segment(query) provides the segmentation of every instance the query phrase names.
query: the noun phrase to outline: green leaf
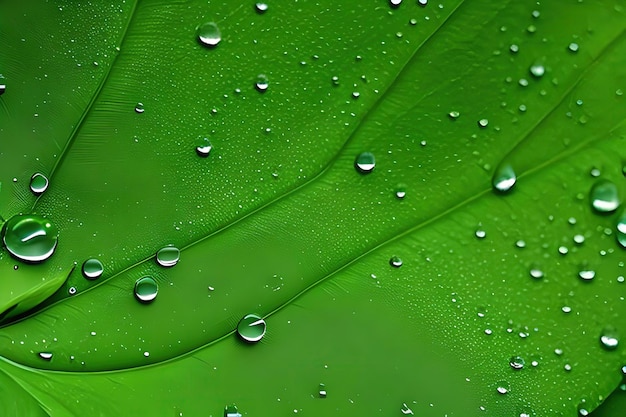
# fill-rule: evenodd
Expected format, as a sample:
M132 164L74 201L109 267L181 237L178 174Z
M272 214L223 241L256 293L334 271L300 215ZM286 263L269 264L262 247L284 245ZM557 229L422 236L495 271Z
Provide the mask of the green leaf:
M8 142L0 157L0 213L6 218L31 211L51 220L59 229L59 246L49 259L36 265L22 263L3 250L0 261L3 288L34 288L34 277L58 291L35 309L6 321L0 332L2 389L50 415L221 415L225 405L236 404L243 415L400 415L411 412L425 416L576 415L580 403L592 411L621 382L624 346L602 348L601 337L624 334L624 249L616 237L620 210L600 214L592 206L592 189L606 180L624 197L626 89L626 21L621 3L613 1L541 5L519 2L461 1L418 3L278 2L261 14L251 2L164 2L154 0L114 6L97 4L6 4L0 14L0 66L7 88L0 98L0 133ZM268 334L254 346L243 342L234 333L240 319L251 312L264 317ZM57 281L69 265L95 258L105 266L102 278L87 280L76 267L64 283ZM150 275L160 288L155 301L140 304L133 295L136 281ZM157 264L154 253L171 245L181 250L179 262L170 268ZM213 21L222 39L212 47L199 42L196 30ZM28 181L36 171L47 175L51 185L40 197L29 192ZM493 191L492 181L503 173L518 180L509 192ZM375 158L374 170L357 167L365 151ZM208 143L210 155L201 157L195 149ZM328 394L320 399L320 382Z

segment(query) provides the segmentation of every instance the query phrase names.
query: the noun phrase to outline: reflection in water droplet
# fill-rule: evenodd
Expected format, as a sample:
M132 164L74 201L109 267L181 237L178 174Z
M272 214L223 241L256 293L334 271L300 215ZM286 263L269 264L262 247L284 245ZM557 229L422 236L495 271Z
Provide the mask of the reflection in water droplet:
M208 157L212 149L212 145L208 138L202 138L199 142L196 148L196 152L199 156L204 157Z
M412 411L406 403L403 403L401 409L402 414L405 415L414 415L413 411Z
M47 177L40 173L36 173L31 177L30 184L30 189L35 195L39 195L45 192L48 187L49 183Z
M237 327L237 331L239 336L245 341L250 343L257 342L261 340L265 334L266 330L266 324L264 320L259 316L255 314L248 314L241 319Z
M325 386L325 384L321 383L319 385L319 397L322 398L326 398L327 396L327 392Z
M82 273L85 278L92 280L99 278L102 274L104 270L103 265L98 259L91 258L85 261L82 266Z
M216 46L220 43L221 39L221 33L216 23L212 22L209 22L199 25L196 30L196 34L200 43L206 46L211 48Z
M501 193L505 193L510 191L516 183L516 175L512 167L508 164L504 164L499 167L494 173L492 180L492 185L495 190Z
M228 405L230 406L226 406L224 412L224 417L242 417L242 414L239 413L237 407L234 405Z
M579 277L584 280L587 281L593 280L593 279L595 276L595 272L594 270L584 269L580 271L579 272Z
M365 174L369 173L373 171L375 167L375 158L373 154L369 152L363 152L356 157L355 164L355 168L361 173Z
M137 300L143 303L149 303L153 301L156 297L158 292L158 285L152 277L148 276L144 276L136 281L134 289L134 293Z
M392 256L389 261L390 265L396 268L400 268L403 264L403 263L402 259L397 256Z
M156 260L159 265L165 267L171 267L175 265L179 261L180 257L180 251L177 247L169 246L161 249L157 252L156 256Z
M510 357L509 364L512 368L516 370L520 370L524 368L525 363L524 359L519 356L515 356L511 358Z
M48 220L41 216L33 214L34 215L16 215L9 219L4 225L2 229L3 242L9 252L17 259L28 262L41 262L49 258L54 252L56 248L58 240L58 230L56 226Z
M617 187L613 182L606 180L598 180L592 187L590 193L590 198L592 206L598 213L610 213L616 210L620 206L620 201Z
M264 92L268 89L269 85L269 81L266 75L260 73L257 77L255 84L255 88L260 92Z
M47 361L49 361L52 359L53 355L52 353L48 352L41 352L37 355L39 355L39 357Z
M135 107L135 112L139 114L144 113L145 110L144 107L143 103L139 102L138 102Z
M255 5L255 9L257 13L261 14L265 13L268 9L268 4L259 2L258 1Z
M617 332L615 328L611 326L606 326L603 330L600 336L600 342L602 346L605 350L615 350L619 344L619 340Z

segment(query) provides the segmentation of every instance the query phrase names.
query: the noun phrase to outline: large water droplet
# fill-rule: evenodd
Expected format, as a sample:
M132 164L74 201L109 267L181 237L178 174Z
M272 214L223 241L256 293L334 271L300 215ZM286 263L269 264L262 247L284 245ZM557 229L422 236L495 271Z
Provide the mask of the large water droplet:
M230 406L226 406L224 412L224 417L242 417L242 414L239 413L237 407L234 405L228 405Z
M614 350L618 347L619 343L618 333L615 328L611 326L606 326L603 330L600 336L600 342L603 348L607 350Z
M1 73L0 76L0 96L5 93L6 89L6 85L4 76Z
M593 270L588 269L584 269L578 272L580 273L578 274L580 278L586 281L590 281L594 279L592 278L595 278L595 271Z
M398 7L402 2L402 0L389 0L390 6L394 7Z
M575 53L578 52L579 48L579 45L577 43L573 42L568 45L568 50Z
M580 417L584 417L589 416L590 412L589 413L588 408L584 399L577 407L578 414Z
M177 247L169 246L161 249L157 252L156 256L156 260L158 264L164 267L171 267L175 265L179 261L180 257L180 251Z
M208 157L212 149L212 145L208 138L202 138L199 142L196 148L196 152L199 156L204 157Z
M99 278L102 274L104 270L103 264L97 259L92 258L85 261L82 266L82 273L85 278L92 280Z
M158 285L152 277L148 276L144 276L136 281L134 289L134 293L137 300L143 303L149 303L153 301L156 297L158 292Z
M268 5L267 3L257 2L255 5L255 9L257 13L262 14L264 14L268 9Z
M260 73L257 77L255 84L255 87L258 91L263 93L263 92L267 91L267 90L269 86L269 81L266 75Z
M28 262L41 262L47 259L53 254L58 242L58 230L56 226L47 219L34 213L33 215L18 215L14 216L7 221L3 227L2 231L3 241L7 249L15 258Z
M616 237L618 241L618 242L622 247L626 248L626 210L625 208L618 220L616 226Z
M39 195L45 192L48 187L49 182L46 176L41 173L36 173L31 177L30 184L30 189L35 195Z
M52 359L53 355L51 352L41 352L37 355L39 355L39 357L47 361L49 361Z
M389 261L390 265L396 268L400 268L403 264L403 263L402 259L397 256L392 256Z
M539 78L541 78L545 73L545 68L542 64L538 63L534 63L529 69L529 71L534 77Z
M261 340L265 334L266 330L266 324L264 320L259 316L254 314L248 314L242 318L238 324L237 329L238 334L244 341L252 343L257 342Z
M505 164L498 167L498 169L494 173L492 180L493 189L501 193L505 193L510 191L516 183L516 175L510 164Z
M365 174L369 173L373 171L375 167L375 158L373 154L369 152L363 152L356 157L355 164L355 168L361 173Z
M488 119L484 118L478 121L478 126L482 128L486 128L487 127L489 123Z
M620 203L619 195L617 187L613 182L606 180L600 180L593 185L590 192L590 198L592 206L598 213L610 213L615 211L619 207Z
M524 359L519 356L515 356L511 358L510 357L509 364L513 369L517 370L521 370L525 366L525 362Z
M215 47L220 43L221 39L221 33L216 23L212 22L207 22L197 27L196 34L200 43L208 47Z

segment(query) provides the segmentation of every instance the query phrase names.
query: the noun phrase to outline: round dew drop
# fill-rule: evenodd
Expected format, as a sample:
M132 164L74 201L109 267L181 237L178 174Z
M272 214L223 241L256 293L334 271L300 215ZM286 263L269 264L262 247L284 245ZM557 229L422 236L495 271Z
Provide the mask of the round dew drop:
M36 173L31 177L30 184L30 188L31 192L36 195L40 195L44 193L47 189L49 184L47 177L40 173Z
M152 277L148 276L144 276L136 281L134 289L134 295L137 300L143 303L148 303L152 302L156 298L158 291L158 285Z
M617 222L616 227L616 237L619 244L624 248L626 248L626 209L624 209L620 217Z
M593 185L590 192L590 196L591 204L594 210L599 213L611 213L618 209L620 205L620 200L617 186L613 182L606 180L600 180Z
M601 344L604 349L609 351L617 349L619 342L617 331L612 326L608 326L603 329L599 339Z
M212 145L208 138L205 138L201 139L196 147L196 152L199 156L204 157L208 157L212 149Z
M180 251L177 247L169 246L161 249L156 253L156 260L159 265L165 267L171 267L177 264L180 258Z
M58 241L58 229L52 222L41 216L33 214L34 215L16 215L9 219L4 225L2 229L2 237L4 245L12 256L20 260L27 262L36 263L41 262L49 258L55 251Z
M480 119L478 122L478 126L481 128L485 128L487 127L489 122L488 119L484 118L485 119Z
M255 314L248 314L242 318L238 324L237 328L237 332L240 338L245 341L249 343L255 343L259 341L264 337L266 330L266 324L264 320L259 316Z
M580 278L586 281L590 281L594 279L595 277L595 272L594 270L590 270L587 269L579 271L579 274L578 274Z
M135 107L135 109L134 109L136 113L141 114L145 111L143 103L139 102L138 102Z
M49 361L52 359L53 355L52 353L48 352L41 352L37 355L42 359Z
M3 75L1 73L0 76L0 96L5 93L6 89L5 79Z
M269 86L269 82L267 76L263 74L259 74L261 75L258 75L255 83L255 87L258 91L262 93L266 92Z
M495 191L502 193L506 193L510 191L516 183L516 175L512 167L508 164L504 164L497 169L494 173L492 180L492 185Z
M220 43L221 39L221 33L216 23L212 22L207 22L197 27L196 32L197 37L199 42L203 45L210 48L216 47Z
M510 357L509 363L510 367L515 370L522 370L525 365L525 363L524 359L519 356L515 356L511 358Z
M355 163L355 167L357 171L363 174L367 174L372 172L375 167L375 158L373 154L369 152L363 152L356 157Z
M90 280L94 280L100 277L104 271L103 264L97 259L92 258L85 261L82 266L82 273L85 278Z
M255 9L257 13L262 14L264 14L268 9L268 4L260 2L257 2L255 5Z
M389 261L389 264L394 267L396 268L400 268L403 264L403 263L402 259L397 256L392 256Z
M536 78L541 78L545 73L545 68L543 65L539 64L535 64L531 66L529 70L532 76Z

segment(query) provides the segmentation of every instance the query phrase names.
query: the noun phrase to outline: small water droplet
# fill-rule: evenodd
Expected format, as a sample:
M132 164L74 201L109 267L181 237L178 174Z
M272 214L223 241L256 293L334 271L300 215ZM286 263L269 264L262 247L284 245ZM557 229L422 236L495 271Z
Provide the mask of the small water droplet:
M482 128L486 128L487 127L489 123L488 119L484 118L478 121L478 126Z
M449 118L453 120L455 120L460 116L460 112L456 111L452 111L448 113Z
M373 171L375 167L375 158L373 154L369 152L363 152L356 157L355 163L355 167L360 173L365 174L369 173Z
M12 256L20 260L27 262L41 262L49 258L55 251L58 241L58 230L56 226L46 218L33 214L31 215L16 215L9 219L4 225L2 229L2 237L5 246Z
M616 237L618 242L622 247L626 248L626 209L624 209L621 215L618 219L616 225Z
M529 68L530 74L537 78L541 78L545 73L545 67L541 64L539 63L535 63Z
M531 277L536 279L540 279L544 277L544 273L541 269L537 268L532 268L530 271L530 275Z
M255 314L248 314L242 318L238 324L237 329L238 334L244 341L252 343L260 341L264 337L266 330L266 322L259 316Z
M147 351L144 351L143 353L144 357L149 357L150 355L151 354Z
M510 389L509 384L505 381L500 381L497 385L496 391L500 394L502 394L503 395L508 393Z
M48 178L41 173L36 173L31 177L30 184L30 189L35 195L39 195L44 193L47 189L49 184Z
M39 357L47 361L49 361L52 359L53 355L52 353L48 352L41 352L37 355L39 355Z
M180 251L177 247L169 246L161 249L157 252L156 256L156 260L159 265L165 267L171 267L177 264L180 258Z
M266 92L269 86L269 81L266 75L260 73L257 77L255 84L255 88L261 93Z
M523 87L527 87L529 84L528 80L525 78L521 78L520 80L519 78L518 84Z
M1 73L0 76L0 96L5 93L6 89L6 85L4 76Z
M399 6L402 2L402 0L389 0L390 6L394 7L394 8Z
M519 356L510 357L509 364L513 369L517 370L521 370L525 366L525 362L523 358Z
M537 29L536 26L531 24L527 27L527 31L529 34L533 34L535 33Z
M584 243L585 239L585 237L584 236L580 234L576 234L573 238L573 240L576 244L580 245Z
M534 10L531 14L533 18L539 18L540 14L541 13L537 10Z
M577 43L573 42L568 45L568 50L574 53L578 52L579 48L579 45Z
M322 398L326 398L327 396L327 392L325 386L325 384L321 383L319 385L319 397Z
M503 193L509 192L513 187L516 183L516 175L510 164L505 164L498 167L494 174L492 178L492 185L494 189L498 192Z
M600 337L600 342L602 346L605 350L616 350L619 344L619 340L617 332L615 328L611 326L606 326L602 331Z
M205 46L212 48L216 46L220 43L221 39L221 33L216 23L212 22L207 22L197 27L196 32L197 37L200 43Z
M404 199L406 195L406 186L403 184L398 184L400 185L396 186L395 193L396 198L400 199Z
M394 267L396 268L400 268L403 264L403 263L402 259L397 256L392 256L389 261L389 264Z
M196 147L196 152L199 156L204 157L208 157L212 149L212 145L209 139L205 137L205 138L200 139L198 144Z
M563 349L557 348L554 351L554 353L558 356L562 356L564 352Z
M516 241L515 246L519 248L525 248L526 246L526 242L523 240L521 239Z
M577 407L578 414L580 417L584 417L589 416L590 413L587 408L585 401L583 400Z
M237 407L234 405L228 405L230 406L226 406L224 412L224 417L242 417L242 414L239 413Z
M144 276L136 281L134 289L134 293L137 300L143 303L149 303L153 301L156 297L158 292L158 284L152 277L148 276Z
M616 211L620 204L620 200L617 186L612 182L608 180L598 180L592 187L590 193L590 198L592 206L597 213L610 213Z
M567 306L563 306L562 309L563 312L567 314L571 312L572 311L571 307Z
M481 229L477 229L475 232L475 236L480 239L484 239L486 236L486 231L485 231Z
M414 415L413 411L412 411L406 403L403 403L401 409L402 414L405 415Z
M255 5L255 9L257 13L262 14L264 14L268 9L268 4L259 2L258 1Z
M103 264L97 259L93 258L84 261L82 267L82 273L85 278L92 280L99 278L102 274L104 270Z
M566 372L570 372L572 369L572 368L571 364L566 364L564 365L564 369Z
M78 292L77 291L76 287L71 286L68 290L69 295L74 295Z
M143 103L139 102L138 102L135 107L135 112L139 114L144 113L145 110L144 107Z
M515 54L519 52L519 46L516 44L511 44L509 48L510 52Z
M594 279L595 275L595 271L593 270L588 269L584 269L580 271L579 272L578 274L580 278L586 281L590 281Z

